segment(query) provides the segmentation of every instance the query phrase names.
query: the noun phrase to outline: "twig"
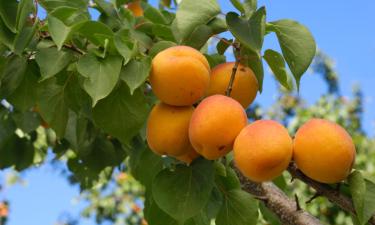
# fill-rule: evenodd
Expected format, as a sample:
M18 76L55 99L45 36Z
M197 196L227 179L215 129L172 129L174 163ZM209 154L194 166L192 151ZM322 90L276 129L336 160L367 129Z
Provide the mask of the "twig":
M305 202L307 204L311 203L312 201L321 196L322 195L318 192L316 192L310 199Z
M270 210L277 215L281 222L285 225L321 225L318 219L317 219L307 212L303 210L299 210L297 206L296 202L289 198L276 186L270 182L260 183L256 183L249 180L240 173L232 164L239 178L242 185L242 189L247 192L255 196L255 198L262 201L266 206Z
M34 0L35 11L34 12L33 17L34 15L34 20L37 18L38 14L38 6L39 8L38 0Z
M316 190L318 194L327 198L327 199L333 203L338 206L343 210L355 216L356 214L353 204L352 200L348 197L342 194L336 186L336 188L332 188L331 186L315 181L305 175L299 170L297 168L295 164L296 163L291 163L288 168L289 173L296 179L300 180L305 183L309 186ZM368 223L372 225L375 225L375 215L373 215L370 219Z

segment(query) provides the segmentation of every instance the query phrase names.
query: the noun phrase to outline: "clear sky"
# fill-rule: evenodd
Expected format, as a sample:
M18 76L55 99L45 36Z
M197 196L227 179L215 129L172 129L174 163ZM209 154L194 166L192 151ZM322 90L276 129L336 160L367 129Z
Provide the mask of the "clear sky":
M364 92L365 98L365 130L373 136L375 132L375 67L375 30L372 25L375 20L375 0L360 0L352 1L332 0L328 1L324 0L308 1L295 0L269 1L260 0L258 5L266 5L268 21L286 18L294 19L309 27L315 38L319 48L335 60L337 70L340 76L340 83L343 95L350 95L353 84L359 84ZM66 180L49 166L44 166L31 170L21 175L27 182L26 186L17 185L0 193L0 200L6 198L11 202L9 225L53 225L65 212L69 212L76 216L83 204L75 205L73 199L79 196L78 187L70 187ZM314 102L326 88L325 84L317 77L307 73L301 80L301 95L310 102ZM275 101L276 87L271 75L266 74L264 93L258 97L257 101L263 105L270 105ZM219 0L224 12L234 10L228 0ZM278 48L274 38L266 36L265 47L273 47ZM80 225L94 225L92 221L86 220ZM5 180L4 172L0 172L0 180Z

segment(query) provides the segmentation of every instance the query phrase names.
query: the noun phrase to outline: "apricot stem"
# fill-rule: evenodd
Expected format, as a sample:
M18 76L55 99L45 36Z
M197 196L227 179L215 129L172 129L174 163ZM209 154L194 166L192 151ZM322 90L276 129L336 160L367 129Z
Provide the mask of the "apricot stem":
M233 82L234 84L235 77L238 67L240 61L237 57L236 60L232 70L232 72L228 86L226 92L226 96L230 97L231 92L233 88ZM236 49L237 51L237 48Z

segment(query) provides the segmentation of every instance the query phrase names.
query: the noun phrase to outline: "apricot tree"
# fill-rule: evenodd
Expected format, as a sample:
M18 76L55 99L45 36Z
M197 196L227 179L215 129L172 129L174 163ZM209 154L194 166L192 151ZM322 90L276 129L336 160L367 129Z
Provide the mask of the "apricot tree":
M261 121L248 125L244 107L251 103L257 90L262 93L265 61L282 87L288 90L298 89L301 78L311 63L316 51L315 41L308 29L296 21L286 19L266 21L266 7L258 7L256 0L230 0L237 11L223 14L217 0L204 0L160 1L158 9L145 1L107 0L9 0L0 2L0 67L1 77L0 94L3 99L0 112L0 168L12 167L21 171L42 163L48 150L52 150L56 157L66 162L70 171L84 190L110 178L116 168L126 167L145 188L144 220L150 225L169 224L202 225L206 224L229 225L256 224L259 213L259 202L273 212L283 224L320 224L319 220L301 208L297 197L292 200L271 180L285 169L295 178L301 180L344 210L351 213L356 224L375 224L374 184L358 170L352 171L355 151L351 138L343 128L325 121L312 127L305 124L297 134L294 148L288 133L277 122ZM218 89L210 88L210 69L226 61L225 53L233 49L234 60L233 67L213 76L226 76L227 84L218 84ZM263 48L263 41L269 35L276 35L282 52ZM216 54L207 50L207 46L216 43ZM46 18L40 18L37 11L42 8L46 11ZM293 148L295 152L297 165L290 161ZM246 85L241 92L239 83L247 84L251 92L247 94ZM229 32L232 38L223 38L222 32ZM317 182L338 183L336 187ZM92 19L93 11L99 14L98 19ZM248 96L244 102L239 97ZM231 152L234 143L234 158Z

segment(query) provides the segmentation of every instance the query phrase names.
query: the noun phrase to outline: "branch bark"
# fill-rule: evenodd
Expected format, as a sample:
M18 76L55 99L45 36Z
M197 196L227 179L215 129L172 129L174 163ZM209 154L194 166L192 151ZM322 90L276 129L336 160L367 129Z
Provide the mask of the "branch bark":
M307 212L300 209L298 209L298 204L294 201L289 198L276 186L270 182L260 183L256 183L251 181L244 177L238 169L234 167L242 185L242 189L247 192L253 195L261 201L263 201L267 208L268 208L277 215L281 222L285 225L321 225L320 221Z
M294 164L296 163L291 163L288 168L289 173L292 175L292 178L297 179L305 183L314 189L315 189L318 195L326 197L327 199L338 206L343 210L355 216L356 214L353 204L352 200L348 197L344 195L337 189L331 187L331 186L324 184L318 182L313 180L305 175L299 170L298 170L296 165ZM368 223L372 225L375 225L375 215L373 215L370 219Z

